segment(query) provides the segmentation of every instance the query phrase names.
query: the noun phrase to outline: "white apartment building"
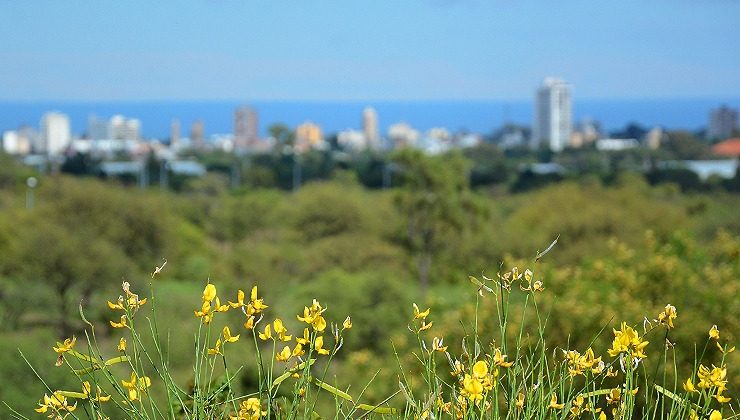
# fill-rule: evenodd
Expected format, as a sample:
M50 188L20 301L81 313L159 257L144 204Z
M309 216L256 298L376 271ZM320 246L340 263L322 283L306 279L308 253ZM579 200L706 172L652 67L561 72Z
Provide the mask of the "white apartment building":
M560 79L549 77L544 80L542 87L537 90L535 104L535 120L533 126L532 147L536 148L543 144L548 146L553 152L560 152L570 141L572 130L572 119L571 86Z
M35 152L46 153L49 155L59 155L71 144L71 135L70 122L67 115L57 112L48 112L42 117L41 124L41 149Z

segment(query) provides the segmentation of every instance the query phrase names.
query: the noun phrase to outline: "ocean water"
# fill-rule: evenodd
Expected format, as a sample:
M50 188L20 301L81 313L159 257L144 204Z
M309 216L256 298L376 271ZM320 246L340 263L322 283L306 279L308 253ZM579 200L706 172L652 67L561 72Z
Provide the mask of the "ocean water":
M38 128L43 113L54 110L70 115L73 134L85 133L88 118L93 114L102 119L118 114L141 120L143 135L148 138L168 138L172 119L178 119L181 124L181 135L186 137L193 122L199 119L204 121L206 135L231 133L233 129L233 112L238 105L250 105L259 113L260 131L264 135L270 125L280 122L292 127L309 120L319 124L327 134L350 128L359 129L361 125L361 114L364 107L371 106L376 109L382 134L392 123L405 122L422 131L435 127L444 127L452 131L464 130L488 134L507 122L531 125L533 117L533 103L529 101L410 101L406 102L360 101L343 102L257 101L180 101L114 102L72 102L56 101L40 102L0 101L0 131L14 130L24 123ZM620 129L630 122L636 122L648 127L659 125L671 129L699 129L707 125L710 110L723 104L740 109L740 97L721 98L673 99L625 99L573 100L574 121L590 118L601 123L606 130Z

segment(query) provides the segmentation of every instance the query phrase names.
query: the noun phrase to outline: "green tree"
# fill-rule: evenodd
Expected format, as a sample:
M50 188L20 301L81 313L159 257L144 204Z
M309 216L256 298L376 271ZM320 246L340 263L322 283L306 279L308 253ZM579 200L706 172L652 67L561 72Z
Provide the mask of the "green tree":
M708 145L699 141L691 132L685 131L672 131L667 134L668 139L661 147L671 154L676 159L697 159L706 158L708 155L710 150Z
M405 149L393 156L392 160L398 165L401 182L401 186L395 198L396 206L405 218L407 245L416 258L416 265L422 296L428 288L433 259L445 243L448 235L459 234L475 225L478 218L483 213L470 192L468 181L469 162L457 153L430 157L417 150Z
M120 279L130 273L131 264L122 251L112 243L98 236L90 228L78 227L73 229L44 217L34 217L25 220L15 233L15 240L6 251L6 259L3 271L5 276L15 282L30 282L35 285L40 284L49 291L52 296L51 301L46 303L55 312L57 316L47 316L47 320L56 320L62 336L68 336L73 332L70 320L74 318L73 313L79 302L88 301L93 292L100 289L102 282L109 284L114 279Z

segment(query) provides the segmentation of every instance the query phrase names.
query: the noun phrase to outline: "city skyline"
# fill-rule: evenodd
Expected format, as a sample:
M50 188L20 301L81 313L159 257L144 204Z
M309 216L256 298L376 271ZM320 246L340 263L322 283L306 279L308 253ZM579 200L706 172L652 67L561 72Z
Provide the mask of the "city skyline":
M1 2L0 10L7 22L0 29L0 36L10 41L0 51L0 101L75 100L79 101L154 100L475 100L523 100L531 97L534 86L546 76L555 74L575 86L574 98L683 98L740 95L740 51L734 28L740 16L740 2L655 1L591 2L576 0L555 3L460 0L354 3L326 0L308 3L200 1L184 3L164 2L89 3L79 2Z

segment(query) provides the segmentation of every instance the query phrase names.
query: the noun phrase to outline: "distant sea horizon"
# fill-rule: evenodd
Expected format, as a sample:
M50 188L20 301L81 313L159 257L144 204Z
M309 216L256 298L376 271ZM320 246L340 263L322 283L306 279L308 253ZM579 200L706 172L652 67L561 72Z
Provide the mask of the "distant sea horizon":
M370 105L377 111L381 133L385 134L390 125L403 121L422 132L435 127L443 127L453 132L464 131L489 134L506 123L531 125L534 111L532 100L461 100L307 101L256 100L252 101L223 100L79 101L20 101L0 100L0 131L13 130L24 124L39 128L41 116L48 111L58 111L69 115L73 134L80 135L86 131L88 118L93 115L104 120L116 114L141 120L143 137L150 139L169 139L171 120L178 119L181 125L181 137L188 137L192 122L203 120L206 135L228 134L233 132L233 116L235 108L245 105L254 108L258 112L261 135L266 135L269 125L283 123L292 128L308 120L320 125L326 136L347 129L361 129L362 109ZM669 129L699 130L707 126L710 110L725 105L740 109L740 96L733 97L608 99L573 99L574 124L587 118L599 122L604 130L611 131L621 129L632 121L649 128L659 126Z

